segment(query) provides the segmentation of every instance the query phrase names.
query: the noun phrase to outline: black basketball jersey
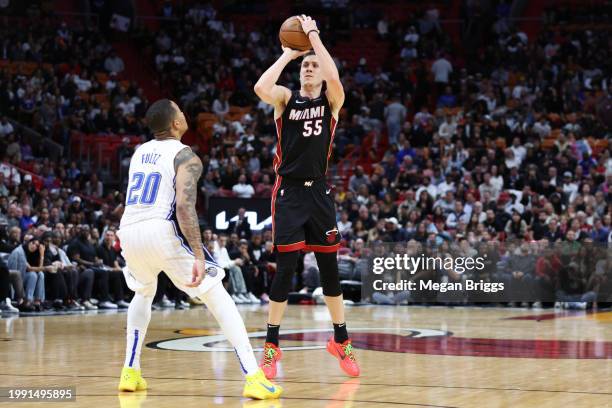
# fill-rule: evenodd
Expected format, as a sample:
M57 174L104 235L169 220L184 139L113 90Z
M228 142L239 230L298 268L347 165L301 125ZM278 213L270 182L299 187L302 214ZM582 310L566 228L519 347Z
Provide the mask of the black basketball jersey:
M328 99L323 92L318 98L312 99L301 96L299 91L294 91L282 115L276 121L278 140L274 168L278 175L301 180L309 180L321 178L326 175L336 125L336 121L333 117Z

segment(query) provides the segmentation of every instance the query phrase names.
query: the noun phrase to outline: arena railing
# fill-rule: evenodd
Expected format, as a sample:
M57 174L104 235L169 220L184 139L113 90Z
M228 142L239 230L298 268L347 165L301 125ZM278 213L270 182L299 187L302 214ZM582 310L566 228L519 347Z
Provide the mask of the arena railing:
M50 138L42 135L38 132L27 126L9 117L8 118L9 122L21 133L23 141L31 145L42 145L43 149L51 160L56 162L63 157L64 149L61 145Z

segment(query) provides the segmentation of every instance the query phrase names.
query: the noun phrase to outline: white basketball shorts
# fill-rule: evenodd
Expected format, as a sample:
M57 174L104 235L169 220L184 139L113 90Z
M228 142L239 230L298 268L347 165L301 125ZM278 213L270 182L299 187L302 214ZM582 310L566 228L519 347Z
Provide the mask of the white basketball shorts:
M126 261L126 266L123 270L128 287L135 292L147 297L151 297L155 295L157 287L157 276L162 271L171 279L175 286L191 297L196 297L203 294L222 280L225 275L224 270L218 266L205 248L206 260L206 276L197 289L185 286L192 281L192 270L195 258L184 239L178 234L178 229L172 221L157 219L153 219L129 225L120 229L117 234L120 240L123 256Z

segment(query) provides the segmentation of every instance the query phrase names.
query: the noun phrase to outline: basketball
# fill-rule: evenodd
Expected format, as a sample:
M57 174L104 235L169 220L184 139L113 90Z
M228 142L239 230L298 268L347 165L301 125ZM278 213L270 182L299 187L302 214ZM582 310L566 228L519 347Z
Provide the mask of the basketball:
M292 16L284 21L279 30L279 38L282 45L295 50L305 51L311 49L312 47L308 38L301 26L300 22L296 16Z

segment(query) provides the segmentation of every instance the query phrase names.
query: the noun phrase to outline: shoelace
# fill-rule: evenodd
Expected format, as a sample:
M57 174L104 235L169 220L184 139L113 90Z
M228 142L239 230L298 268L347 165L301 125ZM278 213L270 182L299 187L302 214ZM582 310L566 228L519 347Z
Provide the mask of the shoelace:
M273 348L269 347L268 349L267 347L264 353L264 366L271 366L274 356L276 353L276 352Z
M346 355L348 356L351 361L355 361L355 357L353 353L353 347L351 343L346 344L348 345L342 346L345 354Z

